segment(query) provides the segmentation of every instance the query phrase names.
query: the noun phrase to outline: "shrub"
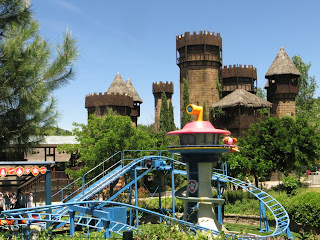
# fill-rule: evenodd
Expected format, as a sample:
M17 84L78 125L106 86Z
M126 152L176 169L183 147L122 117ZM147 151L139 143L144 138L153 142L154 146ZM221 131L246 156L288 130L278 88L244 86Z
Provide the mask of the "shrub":
M288 195L296 195L297 193L297 192L299 185L299 180L297 178L290 176L288 176L284 178L283 183L284 188Z
M319 228L320 226L320 193L318 192L309 192L293 197L291 197L290 201L286 201L283 205L286 209L289 214L292 221L302 224L303 227L308 226Z

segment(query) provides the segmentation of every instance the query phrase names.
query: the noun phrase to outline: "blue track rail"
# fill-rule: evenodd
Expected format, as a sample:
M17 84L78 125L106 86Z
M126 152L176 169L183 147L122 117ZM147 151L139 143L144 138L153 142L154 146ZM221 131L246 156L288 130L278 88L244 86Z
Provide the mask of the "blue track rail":
M85 178L86 174L81 178L77 179L73 184L82 180L82 186L63 200L69 200L61 205L54 205L5 211L1 212L2 219L23 220L27 223L23 225L29 225L38 222L54 222L56 227L60 227L66 224L84 226L100 230L102 229L119 234L124 230L137 229L139 219L138 212L150 214L166 220L174 221L184 225L193 230L203 230L212 231L212 230L190 223L139 207L136 190L137 186L137 181L152 170L169 171L173 174L186 175L186 171L173 168L175 164L186 165L183 163L168 157L160 156L141 156L140 158L125 160L122 153L117 153L96 167L103 167L102 172L92 179L85 183ZM244 189L252 194L272 212L276 222L276 228L269 236L254 236L261 239L276 236L285 233L290 237L290 232L289 228L290 220L286 211L280 203L270 195L263 191L238 179L230 177L226 175L226 168L225 165L222 173L214 172L212 176L212 180L224 183L228 182L238 186ZM134 178L130 181L121 189L106 201L89 201L90 198L115 181L127 173L134 174ZM117 222L110 215L110 213L103 212L106 205L122 206L130 209L136 212L136 226ZM132 191L132 186L135 186L135 204L126 204L112 201L122 193L127 190ZM119 154L121 154L121 160L117 162L108 169L104 168L105 164ZM63 193L69 186L57 193L63 195ZM52 214L46 213L42 213L47 210L52 210ZM146 162L150 162L153 164L148 166ZM252 238L252 236L248 237L242 236L242 238ZM37 215L37 219L33 218ZM213 233L218 235L218 232Z

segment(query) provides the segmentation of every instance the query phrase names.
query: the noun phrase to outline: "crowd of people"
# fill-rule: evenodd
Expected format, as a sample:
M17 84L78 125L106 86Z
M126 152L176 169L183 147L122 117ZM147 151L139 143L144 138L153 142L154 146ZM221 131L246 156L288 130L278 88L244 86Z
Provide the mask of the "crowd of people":
M10 193L7 191L3 194L4 193L0 192L0 211L13 209L18 208L34 207L33 194L31 193L29 193L29 195L22 194L18 194L18 196L14 193Z

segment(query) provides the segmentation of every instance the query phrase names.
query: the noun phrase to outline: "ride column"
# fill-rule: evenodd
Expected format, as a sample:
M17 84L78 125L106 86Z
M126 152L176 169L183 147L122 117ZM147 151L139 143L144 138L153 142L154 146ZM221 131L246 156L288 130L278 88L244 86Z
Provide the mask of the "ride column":
M184 220L195 223L207 228L218 231L222 230L223 226L218 222L214 208L219 205L223 204L224 199L214 198L212 196L211 181L213 169L216 165L218 160L219 154L225 152L229 152L234 146L231 145L219 144L220 135L230 135L229 131L214 128L210 122L202 120L203 108L198 106L191 104L187 106L186 110L188 114L197 114L197 121L187 123L183 129L170 132L167 134L179 136L181 145L168 147L169 152L176 153L180 153L187 167L187 175L188 185L175 193L176 197L185 201L185 205ZM182 196L185 189L186 191L186 196Z

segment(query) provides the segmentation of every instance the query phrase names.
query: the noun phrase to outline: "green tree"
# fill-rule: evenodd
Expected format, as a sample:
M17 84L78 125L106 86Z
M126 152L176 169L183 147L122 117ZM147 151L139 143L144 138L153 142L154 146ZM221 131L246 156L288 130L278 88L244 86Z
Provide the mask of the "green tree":
M305 119L297 117L296 122L293 118L287 117L279 119L274 117L270 117L265 121L261 121L256 124L252 124L244 137L239 139L240 153L226 154L222 157L229 162L231 170L236 174L241 174L243 175L250 174L254 176L257 184L259 177L266 177L270 171L278 170L287 174L293 171L296 171L301 174L301 169L305 166L314 164L319 157L320 134L316 131L314 127L309 125Z
M68 136L72 135L72 132L71 131L60 128L57 126L53 126L51 127L50 127L46 130L45 135L50 136Z
M181 111L181 130L185 125L186 124L191 121L191 115L190 115L186 112L186 108L190 103L189 96L188 83L188 82L184 77L183 82L183 105Z
M298 85L299 91L297 96L296 97L296 105L298 112L298 114L303 115L305 111L309 111L311 109L314 102L314 96L317 86L316 80L314 76L312 77L309 76L309 70L311 66L311 63L307 64L302 60L301 56L297 55L292 57L292 60L295 65L299 71L300 71L301 75L298 80Z
M72 177L76 178L81 176L88 171L99 164L106 159L119 151L128 150L135 150L140 149L144 150L148 149L149 150L154 148L156 143L147 132L140 128L135 128L132 124L130 117L126 116L121 116L110 112L103 118L97 117L93 115L89 116L88 123L87 125L74 123L75 127L73 130L73 135L75 135L79 145L64 145L59 150L65 150L70 153L77 154L80 156L78 161L84 163L84 167L77 171L68 170L68 172ZM109 163L106 167L111 166L120 159L115 159ZM97 169L97 172L92 171L92 176L94 176L102 169Z
M259 87L258 89L257 87L257 94L256 95L261 98L264 99L266 99L267 95L266 94L266 90Z
M30 21L31 17L30 9L27 7L25 2L20 0L0 0L0 36L1 38L5 36L4 31L7 27L8 26L14 23L20 24L26 22ZM0 56L1 59L3 57L1 56Z
M266 90L261 88L257 88L257 93L256 95L261 98L266 100L267 98ZM270 109L268 108L262 108L257 110L261 115L265 115L270 116Z
M169 131L172 131L176 129L176 127L174 121L174 111L172 103L172 101L169 101L168 117L168 124L169 128L167 129L169 133Z
M0 1L0 10L8 13L0 18L0 22L2 29L0 45L1 58L0 59L0 151L8 147L10 143L14 143L16 152L24 152L38 142L45 133L48 128L54 124L57 114L55 108L55 100L51 95L53 91L68 83L74 76L72 69L73 64L77 57L76 42L68 31L64 36L62 45L58 45L57 54L52 54L52 49L43 38L39 37L39 23L32 19L29 20L28 11L22 7L24 1L13 1L15 5L10 5L8 1ZM12 9L12 15L9 10L4 10L8 4L12 7L17 5L18 9L18 14ZM2 22L14 18L19 19L15 21ZM32 136L40 136L37 139Z
M206 105L204 101L203 106L203 120L206 121L208 120L207 117L206 109Z
M162 92L161 96L161 100L160 117L159 130L162 131L167 132L167 131L169 128L169 123L168 119L169 115L168 110L167 98L165 92Z

